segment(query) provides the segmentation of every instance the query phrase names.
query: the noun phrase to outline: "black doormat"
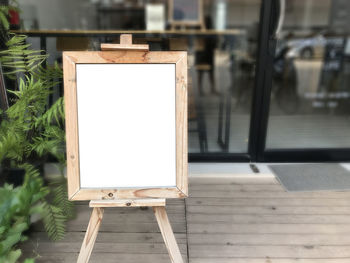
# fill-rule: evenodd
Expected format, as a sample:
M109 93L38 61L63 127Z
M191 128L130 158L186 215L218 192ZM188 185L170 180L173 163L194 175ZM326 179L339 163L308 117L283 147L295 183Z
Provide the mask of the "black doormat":
M339 191L350 190L350 172L338 164L284 164L282 165L269 165L269 166L285 189L288 191Z

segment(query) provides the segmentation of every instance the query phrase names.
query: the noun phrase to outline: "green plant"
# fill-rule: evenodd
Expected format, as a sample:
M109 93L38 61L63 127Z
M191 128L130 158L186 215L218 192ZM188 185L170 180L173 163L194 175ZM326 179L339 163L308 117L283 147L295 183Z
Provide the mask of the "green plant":
M31 165L24 165L22 167L26 170L25 179L23 185L19 187L13 188L13 186L5 184L5 186L0 189L0 262L7 263L13 263L17 262L21 255L21 251L16 245L28 238L22 233L29 228L30 222L30 216L35 213L44 213L44 206L45 202L41 202L49 192L47 187L43 186L43 182L38 173ZM27 259L23 262L27 263L34 262L34 259Z
M14 7L0 6L0 37L1 43L0 60L7 78L12 79L12 83L19 82L15 90L8 90L13 96L10 107L6 110L1 112L0 135L0 163L2 168L25 168L25 176L23 185L15 188L6 184L0 188L0 262L9 263L17 262L22 254L17 244L26 239L23 233L29 228L31 215L38 214L43 218L45 228L50 238L54 240L60 239L64 236L66 220L73 215L73 206L67 199L65 179L63 175L63 169L65 165L64 146L65 135L63 129L64 121L63 98L58 99L51 107L47 103L52 87L61 81L62 72L57 64L52 66L44 65L48 56L39 51L30 49L25 36L9 34L8 12ZM44 162L48 154L55 156L60 164L61 176L46 187L43 178L35 167ZM34 259L25 259L25 263L34 262Z
M49 73L54 74L57 72L52 70L47 71L42 67L42 63L47 60L47 55L43 54L40 50L34 50L28 49L31 45L25 43L27 36L23 35L10 34L9 40L5 42L6 48L5 50L1 51L1 62L3 67L7 70L6 73L7 77L14 79L16 79L16 73L20 73L31 74L42 78L46 78L47 81L49 77L53 77Z
M72 203L67 200L66 180L63 175L63 169L65 165L64 101L61 97L52 106L48 105L48 97L51 93L53 87L62 81L62 71L58 65L45 65L47 56L40 51L29 49L29 45L25 43L26 36L12 34L6 44L6 49L0 52L0 61L3 67L6 77L19 81L18 90L8 91L13 94L14 98L10 107L1 113L0 134L0 162L2 167L31 167L33 173L38 174L36 166L44 163L48 155L53 155L58 160L61 176L49 183L48 187L43 187L37 190L42 194L40 200L35 200L38 204L34 210L22 210L28 212L24 216L28 217L32 212L38 213L42 216L45 228L50 238L55 241L63 238L65 231L65 222L74 215ZM42 177L35 176L36 180L43 186L44 181ZM28 186L24 183L16 192L22 192ZM9 189L9 185L3 188Z
M62 122L64 117L63 104L63 98L58 99L54 105L46 110L47 106L47 98L50 93L50 89L53 84L48 80L43 80L39 78L35 80L33 75L29 74L25 79L20 79L19 91L7 91L15 94L16 100L3 114L3 120L0 125L0 163L6 160L10 160L10 165L15 167L19 164L28 162L31 163L45 156L50 153L58 159L63 166L65 162L64 151L64 141L65 135Z
M18 4L16 0L10 0L8 5L0 5L0 43L5 43L8 39L8 31L10 27L10 24L8 20L9 14L10 11L13 10L19 12Z
M45 186L39 173L32 165L26 164L21 166L25 171L25 179L23 185L15 188L11 185L6 184L0 188L0 262L5 263L13 263L17 262L23 252L17 247L18 243L25 241L27 238L23 233L30 227L30 217L34 214L38 214L42 215L44 221L48 228L47 230L51 237L55 239L59 239L63 237L64 229L65 216L60 209L55 200L53 205L47 202L47 197L50 192L50 188ZM34 262L34 259L26 259L23 263L29 263Z
M28 50L28 46L25 42L26 37L14 35L6 44L8 49L0 52L0 60L7 76L14 78L19 74L23 75L20 79L19 90L13 91L9 91L15 96L15 100L11 106L3 113L3 120L0 125L0 161L3 166L17 167L24 163L30 163L35 165L44 162L49 154L54 155L59 162L62 172L65 164L65 133L63 128L64 112L64 102L63 98L59 98L51 107L48 104L48 98L53 87L59 83L62 77L62 71L57 64L51 66L47 65L43 67L43 63L46 59L48 55L41 55L41 52ZM57 180L49 185L55 195L52 204L47 203L44 207L43 220L48 234L51 239L56 240L63 238L65 226L64 222L73 214L72 209L72 204L67 199L66 187L64 183L65 180L63 175Z
M48 98L53 87L59 83L62 77L62 71L57 65L42 67L43 62L46 61L47 55L41 55L40 51L34 51L28 50L28 46L25 42L26 36L11 35L13 36L6 44L8 49L0 51L0 61L5 71L5 75L10 78L19 78L19 89L15 91L7 90L15 96L11 106L2 114L3 119L0 126L0 162L5 166L9 163L12 167L22 163L31 163L50 154L54 155L59 161L61 165L65 165L64 148L65 133L63 129L64 115L64 103L63 98L59 98L51 107L48 104Z

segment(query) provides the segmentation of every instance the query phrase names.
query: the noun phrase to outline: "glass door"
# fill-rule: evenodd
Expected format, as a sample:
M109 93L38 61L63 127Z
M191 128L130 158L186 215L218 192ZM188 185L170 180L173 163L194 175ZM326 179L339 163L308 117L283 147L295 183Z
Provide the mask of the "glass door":
M190 161L226 161L249 161L249 136L251 117L252 99L255 87L257 54L260 19L262 0L221 0L219 1L204 1L204 13L206 28L201 34L195 35L189 40L188 49L190 62L189 77L190 83L189 106L189 155ZM173 43L184 41L179 38Z
M281 0L277 2L279 16L275 41L275 45L267 78L270 83L264 87L266 95L261 108L265 114L260 129L263 138L259 150L259 160L266 161L333 161L348 160L350 151L350 37L349 33L350 1L342 0Z
M112 0L71 1L75 6L69 10L65 10L65 1L54 0L55 13L47 16L47 6L36 1L27 6L20 4L24 31L18 31L31 37L27 40L33 48L45 50L50 54L50 61L61 60L62 51L75 50L100 50L100 43L118 43L120 33L133 34L134 44L149 44L151 51L188 51L188 105L188 148L190 161L249 161L254 159L257 134L252 133L257 123L256 102L260 98L256 91L261 89L260 82L264 72L260 70L266 67L258 51L266 50L266 45L260 45L261 38L267 34L266 29L261 34L262 20L270 18L266 8L272 0L214 0L181 1L155 0L150 1ZM51 100L63 92L58 86L52 95ZM176 5L169 5L172 1ZM176 17L176 24L172 23Z

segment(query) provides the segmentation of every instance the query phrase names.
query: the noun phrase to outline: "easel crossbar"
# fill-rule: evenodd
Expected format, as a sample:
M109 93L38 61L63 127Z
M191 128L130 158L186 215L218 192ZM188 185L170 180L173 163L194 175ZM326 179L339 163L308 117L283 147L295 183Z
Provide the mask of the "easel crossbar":
M163 206L167 205L165 199L152 199L148 198L146 199L126 199L106 200L91 200L89 204L90 207L138 207L153 206L151 207L158 206Z

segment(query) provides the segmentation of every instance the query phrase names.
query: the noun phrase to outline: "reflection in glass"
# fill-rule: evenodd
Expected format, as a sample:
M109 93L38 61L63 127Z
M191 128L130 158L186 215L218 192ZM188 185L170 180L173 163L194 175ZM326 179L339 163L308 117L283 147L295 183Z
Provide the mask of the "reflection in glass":
M194 38L193 48L188 48L193 65L190 69L191 88L190 92L189 147L189 152L196 153L213 153L217 152L228 153L244 153L248 151L248 141L252 94L254 86L256 57L260 1L242 0L240 1L206 1L205 10L205 20L206 28L215 32L215 34Z
M125 0L77 0L73 1L65 0L50 0L33 3L29 7L25 0L19 0L20 8L23 7L22 17L23 27L29 29L34 28L27 23L27 19L36 19L35 29L42 30L50 30L55 34L56 30L65 30L63 34L49 38L44 32L41 36L46 40L46 48L51 55L50 60L60 59L62 50L98 50L101 42L119 42L119 33L126 32L134 34L134 43L148 43L152 51L161 50L188 50L189 66L189 153L247 153L252 93L254 86L258 28L261 0L220 0L216 1L204 0L202 13L204 18L205 29L194 25L184 25L173 28L169 21L168 13L169 1L161 0L147 1ZM34 48L38 49L41 42L36 36L30 39ZM97 30L92 34L86 35L80 30ZM118 33L109 33L105 30L119 30ZM53 8L56 12L47 12Z
M349 81L350 65L350 52L349 23L350 1L310 0L305 1L287 0L286 7L285 20L281 35L279 36L275 55L273 81L266 148L278 149L287 148L341 148L350 146L350 99Z

